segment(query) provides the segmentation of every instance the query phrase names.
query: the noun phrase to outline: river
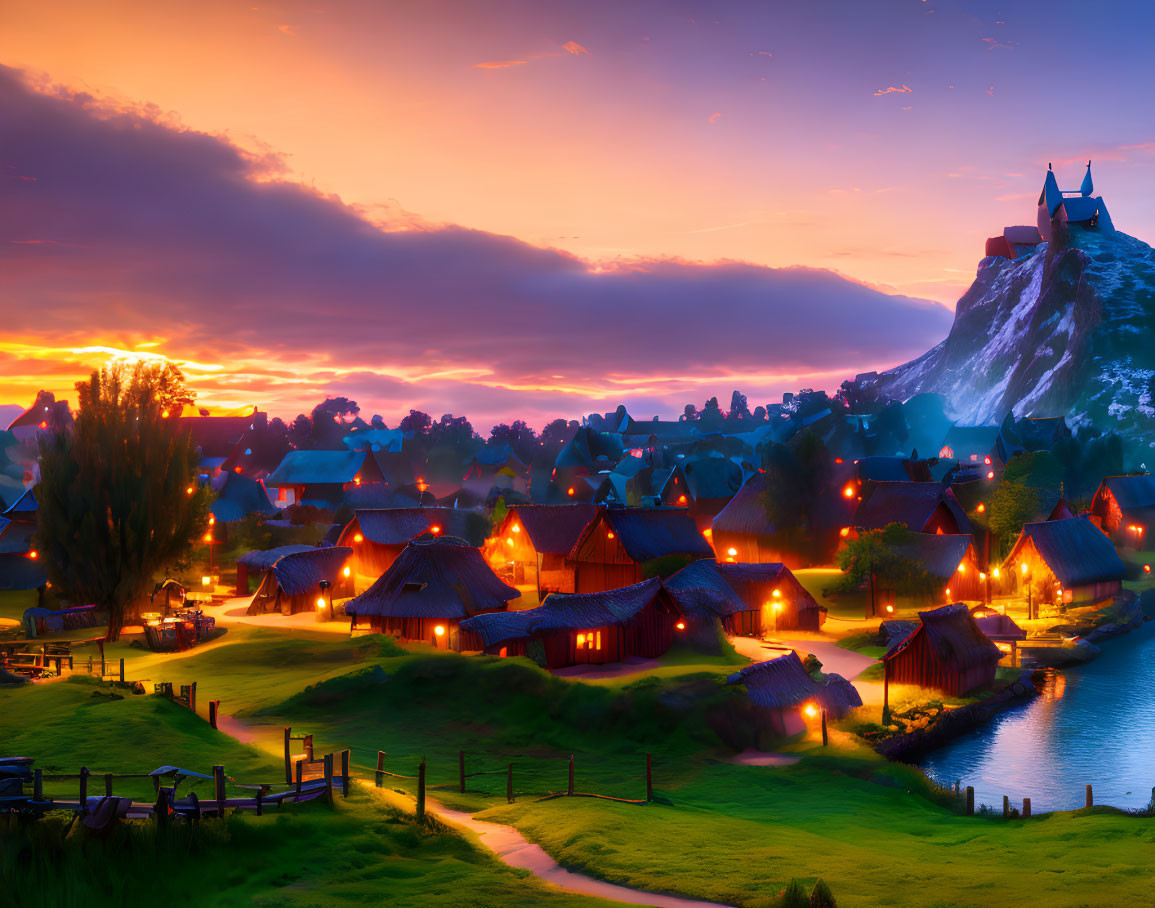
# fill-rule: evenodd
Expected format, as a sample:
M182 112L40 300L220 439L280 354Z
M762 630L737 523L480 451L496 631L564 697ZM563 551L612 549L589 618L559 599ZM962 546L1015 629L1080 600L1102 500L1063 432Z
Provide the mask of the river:
M1155 620L1124 636L1101 643L1102 655L1090 664L1055 675L1044 694L1026 706L1001 714L986 726L924 757L922 767L938 784L953 787L955 781L974 786L976 806L984 803L1001 810L1003 794L1010 796L1012 807L1021 808L1022 797L1031 797L1033 812L1081 808L1085 803L1085 784L1092 784L1095 803L1128 808L1145 807L1151 799L1155 778L1155 624Z

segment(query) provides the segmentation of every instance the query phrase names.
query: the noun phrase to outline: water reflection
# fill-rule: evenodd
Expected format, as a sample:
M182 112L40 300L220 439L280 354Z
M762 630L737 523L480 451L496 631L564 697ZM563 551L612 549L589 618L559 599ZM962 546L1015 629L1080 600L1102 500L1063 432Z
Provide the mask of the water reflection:
M1125 807L1143 807L1150 801L1155 780L1155 628L1150 621L1134 633L1102 644L1103 655L1091 664L1052 677L1042 695L1027 707L1003 714L985 728L925 757L923 766L929 776L943 786L974 785L976 802L1001 807L1003 795L1009 795L1012 805L1019 808L1023 797L1031 797L1033 812L1083 807L1086 784L1093 784L1096 803Z

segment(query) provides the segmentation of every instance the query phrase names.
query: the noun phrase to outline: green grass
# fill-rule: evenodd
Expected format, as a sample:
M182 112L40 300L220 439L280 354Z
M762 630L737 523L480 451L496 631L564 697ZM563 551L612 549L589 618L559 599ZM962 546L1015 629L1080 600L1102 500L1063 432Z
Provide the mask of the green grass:
M826 598L823 591L833 585L842 574L835 568L812 568L793 571L794 575L805 589L813 596L818 603L826 607L830 617L855 620L865 620L869 602L869 590L846 593L834 593ZM934 605L924 597L896 596L894 613L870 619L874 621L900 618L915 619L918 612ZM877 604L880 612L884 606Z
M724 762L729 754L754 744L744 696L720 683L731 658L671 653L657 676L582 683L549 675L525 659L466 657L418 646L403 649L381 637L345 638L233 627L219 645L174 659L127 647L130 679L142 672L176 683L198 680L201 701L219 697L225 712L268 727L263 754L211 733L203 721L153 697L104 702L82 684L61 683L0 694L0 740L17 730L14 748L47 761L142 764L188 760L194 770L219 761L233 774L277 772L280 725L315 733L318 752L351 746L357 771L371 770L380 749L390 770L410 775L424 756L434 795L451 806L482 812L482 818L512 824L566 865L615 882L754 908L771 905L791 878L824 878L844 905L1128 904L1149 902L1149 856L1155 833L1152 821L1099 810L1016 821L960 815L953 801L913 768L887 763L836 728L825 752L810 738L784 744L804 759L789 768L743 767ZM372 806L355 800L313 827L299 826L284 847L255 823L219 849L235 852L236 873L206 857L205 870L238 883L238 901L326 902L378 898L404 904L450 903L469 886L464 902L528 904L541 893L460 841L426 843L419 830L375 820ZM645 756L652 753L657 803L641 806L586 799L536 800L543 792L563 790L571 752L578 790L638 798L644 791ZM474 777L463 796L456 791L457 751L465 750L468 770L498 770L513 762L516 804L506 805L504 774ZM290 853L309 870L269 895ZM420 853L393 842L392 832L419 839ZM286 823L314 823L303 806ZM81 868L80 858L64 857L59 866ZM411 792L412 779L389 783Z
M886 648L875 643L878 634L872 630L850 634L838 640L837 645L842 648L853 651L872 658L881 659L886 652Z
M0 878L20 883L5 890L4 904L17 908L104 905L214 905L309 906L351 903L401 905L468 904L478 906L588 906L591 901L554 890L522 871L507 867L463 836L432 819L420 825L411 812L377 792L360 791L331 809L317 802L287 807L259 818L251 816L203 820L197 825L176 824L164 831L151 824L121 824L104 837L76 833L64 838L68 820L57 815L36 823L0 822Z
M37 590L16 590L14 591L0 591L0 619L8 619L20 621L26 609L37 605Z

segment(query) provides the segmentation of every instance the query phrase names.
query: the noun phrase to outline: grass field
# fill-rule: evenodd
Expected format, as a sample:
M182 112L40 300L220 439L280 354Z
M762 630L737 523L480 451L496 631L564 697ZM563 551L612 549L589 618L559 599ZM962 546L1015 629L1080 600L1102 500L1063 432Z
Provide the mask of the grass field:
M315 733L318 752L351 747L355 767L371 769L381 749L391 770L410 775L424 756L433 797L516 827L566 865L618 883L750 907L773 905L790 878L825 879L842 905L1138 904L1149 902L1149 853L1155 838L1155 821L1098 809L1018 821L960 815L952 799L914 769L887 763L836 728L825 752L811 737L777 744L803 757L796 765L777 768L733 765L727 756L752 744L740 691L720 685L734 657L707 659L674 652L657 677L628 677L583 684L549 675L525 660L459 656L420 646L404 649L380 637L347 638L235 626L215 645L177 657L158 656L121 643L109 648L110 659L126 654L129 676L198 684L199 700L222 699L222 711L257 727L259 747L242 746L179 707L150 696L108 700L83 680L0 692L0 735L7 749L34 755L43 768L145 771L163 762L200 770L220 762L234 778L280 773L280 726ZM236 883L236 902L319 905L378 898L401 904L443 904L469 887L469 903L537 904L547 891L477 851L466 839L425 832L361 794L332 810L307 804L276 817L221 824L218 839L196 844L140 841L141 862L117 865L133 887L147 885L145 866L190 846L211 876ZM588 799L536 800L541 793L564 790L569 754L573 753L577 790L637 798L644 793L645 754L652 754L657 802L643 806ZM70 839L54 860L63 870L57 877L41 870L42 892L68 896L92 855ZM504 774L471 778L466 795L456 792L457 751L465 750L468 770L499 770L513 762L517 802L506 805ZM121 878L101 869L97 874L111 893ZM215 903L186 892L183 903ZM397 779L396 788L412 793L412 780ZM160 899L183 902L162 886Z

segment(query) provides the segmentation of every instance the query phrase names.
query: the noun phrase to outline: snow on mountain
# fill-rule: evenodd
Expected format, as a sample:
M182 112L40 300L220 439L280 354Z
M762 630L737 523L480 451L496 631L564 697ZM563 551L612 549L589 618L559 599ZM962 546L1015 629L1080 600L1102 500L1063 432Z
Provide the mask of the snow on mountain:
M1155 248L1108 226L1090 229L1071 224L1027 255L1014 260L990 255L980 262L976 279L958 305L949 337L922 357L879 376L878 387L883 395L903 399L922 391L944 394L960 423L974 425L999 424L1010 410L1017 416L1066 416L1071 427L1093 425L1155 448Z

